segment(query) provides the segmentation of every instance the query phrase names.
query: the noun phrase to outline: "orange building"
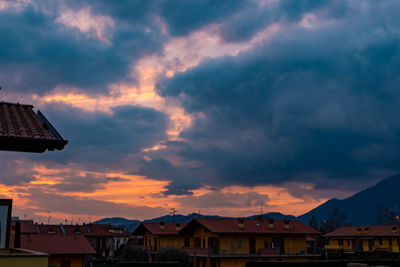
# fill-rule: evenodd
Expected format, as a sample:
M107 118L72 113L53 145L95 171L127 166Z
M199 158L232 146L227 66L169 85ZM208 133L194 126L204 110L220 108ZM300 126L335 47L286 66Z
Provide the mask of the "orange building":
M342 227L332 232L325 235L327 242L324 248L328 252L341 254L342 253L380 253L384 252L391 253L399 253L400 225L376 225L374 226L350 226Z

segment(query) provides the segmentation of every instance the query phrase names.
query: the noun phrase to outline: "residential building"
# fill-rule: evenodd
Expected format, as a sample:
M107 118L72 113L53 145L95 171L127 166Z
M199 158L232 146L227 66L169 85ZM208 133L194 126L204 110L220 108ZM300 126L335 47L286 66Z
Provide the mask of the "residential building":
M239 219L203 218L195 218L186 225L178 227L174 224L168 223L142 223L133 233L133 235L143 234L144 241L143 245L152 251L156 251L165 247L176 247L185 249L193 259L196 266L203 267L245 266L245 262L250 261L277 261L304 260L311 256L316 256L307 253L307 237L321 234L319 232L304 224L298 221L288 220Z
M20 248L42 252L49 254L48 264L59 267L81 267L85 266L85 261L90 255L94 255L96 253L86 238L82 235L67 233L63 225L54 225L34 224L33 221L27 220L13 222L12 230L12 234L10 238L10 246L14 246L14 248Z
M400 225L376 225L372 226L346 226L338 229L325 235L327 239L324 249L328 252L340 254L343 253L380 253L384 252L391 253L399 253Z
M81 225L63 225L67 233L75 235L83 235L89 242L96 252L97 257L106 258L110 258L114 257L116 252L121 248L121 246L127 243L130 235L123 228L107 224L85 224Z
M143 245L149 249L149 250L154 252L167 247L172 247L181 248L185 246L184 239L179 233L185 225L181 223L165 222L142 222L135 230L131 235L138 236L143 236Z

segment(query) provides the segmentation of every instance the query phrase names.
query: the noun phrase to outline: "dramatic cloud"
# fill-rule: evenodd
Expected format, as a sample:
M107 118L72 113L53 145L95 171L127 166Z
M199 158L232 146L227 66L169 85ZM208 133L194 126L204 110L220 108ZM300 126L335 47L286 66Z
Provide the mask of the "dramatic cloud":
M163 43L159 25L155 23L149 24L145 21L134 25L121 25L110 17L102 14L94 14L88 6L75 10L60 6L55 7L49 12L39 3L29 4L17 10L7 8L0 11L0 35L6 38L1 38L0 43L1 48L0 55L2 62L0 69L0 77L3 86L9 90L39 93L51 90L59 86L80 88L92 92L102 93L108 90L108 83L134 79L131 74L131 65L138 59L149 53L154 53L160 50Z
M43 217L48 210L60 211L59 218L78 209L81 214L98 213L104 216L154 217L166 211L164 207L175 205L178 209L194 211L198 207L235 214L235 210L242 213L262 202L271 209L280 209L297 214L335 196L343 197L400 170L400 109L400 78L400 22L397 12L400 8L398 0L377 1L369 0L330 0L162 1L158 0L140 1L70 1L32 0L0 1L0 60L0 79L4 101L26 102L39 108L69 142L63 151L35 154L1 152L0 157L0 194L11 194L16 200L16 210L23 212L29 208ZM139 206L123 204L133 202Z
M0 161L0 184L6 185L10 186L28 182L36 179L34 176L38 173L33 170L32 164L28 161L21 159L17 157L16 153L12 152L1 152L0 155L1 160Z
M84 215L93 214L101 214L104 216L115 217L125 213L127 217L134 218L140 217L143 218L148 218L156 214L161 215L166 213L165 208L161 207L134 206L106 201L97 200L85 198L79 198L68 196L58 195L60 194L45 193L37 189L30 189L28 198L30 201L30 205L33 205L37 207L37 212L55 211L66 214Z
M91 113L61 105L50 107L44 110L44 114L52 121L57 122L55 125L69 142L62 152L54 155L48 154L43 156L46 159L50 159L79 164L84 163L103 164L119 162L124 156L140 152L143 149L154 145L161 140L165 139L168 120L164 114L153 109L130 106L121 106L114 108L112 114L101 113L95 112Z
M185 109L196 117L194 124L180 135L185 141L178 153L183 161L197 162L197 167L207 173L215 173L227 184L240 184L255 185L265 183L278 183L293 180L312 182L323 188L325 180L356 179L371 179L382 173L399 171L400 145L397 133L400 129L398 99L400 52L398 46L400 25L397 15L391 11L400 6L394 1L382 3L369 1L354 11L354 6L348 7L355 17L337 16L335 23L322 24L310 28L300 24L288 24L271 40L262 44L252 51L242 53L235 57L225 57L204 62L199 66L160 82L158 88L161 95L179 98ZM314 4L321 7L316 1L298 1L308 3L288 12L294 17L302 17L295 14L313 10ZM324 12L314 14L316 20L324 20ZM331 5L324 8L338 8L339 1L331 1ZM197 183L205 181L201 177Z
M258 206L262 203L266 208L269 198L267 194L260 194L256 192L240 193L225 193L217 191L207 193L200 196L186 196L178 199L185 206L191 207L193 209L200 208L198 209L217 208L253 208Z

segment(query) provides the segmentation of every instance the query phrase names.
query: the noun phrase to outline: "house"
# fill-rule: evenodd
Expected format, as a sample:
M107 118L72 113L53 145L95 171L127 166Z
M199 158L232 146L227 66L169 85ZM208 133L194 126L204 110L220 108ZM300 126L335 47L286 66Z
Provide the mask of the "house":
M14 248L19 248L37 251L49 254L49 264L59 267L81 267L85 266L85 261L90 255L94 255L96 253L86 238L82 235L76 235L67 233L63 225L47 225L34 223L30 220L19 221L13 222L12 231L13 234L10 239Z
M369 254L374 253L399 253L400 225L375 225L373 226L346 226L324 235L327 239L324 249L328 252L337 254L348 253L365 253Z
M195 266L203 267L245 266L245 262L250 261L271 261L304 260L311 256L316 256L307 253L307 237L321 234L312 228L298 221L290 220L238 219L206 218L195 218L187 224L182 226L171 223L142 223L133 233L133 235L143 234L144 241L143 245L152 251L156 251L165 247L173 247L182 248L188 252L195 262Z
M63 139L57 131L40 111L34 113L32 105L24 105L17 103L0 102L0 150L41 153L47 150L62 150L68 141Z
M167 222L142 222L135 230L132 234L134 236L143 236L143 246L149 249L150 251L155 252L163 248L170 247L181 248L185 246L184 239L179 233L185 225L181 223Z
M64 225L65 230L69 234L76 235L80 235L84 236L95 250L97 256L103 258L107 258L114 257L117 250L119 250L122 246L128 242L129 237L129 233L125 232L123 228L106 224L84 224L82 225Z

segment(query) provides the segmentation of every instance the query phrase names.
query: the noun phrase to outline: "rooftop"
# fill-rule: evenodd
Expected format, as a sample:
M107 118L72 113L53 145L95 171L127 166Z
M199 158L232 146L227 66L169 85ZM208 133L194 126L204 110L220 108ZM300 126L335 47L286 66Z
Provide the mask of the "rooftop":
M400 237L400 225L374 225L372 226L348 226L342 227L336 230L325 235L327 237L360 237L391 236Z
M240 219L202 218L196 218L190 222L199 224L203 226L211 232L216 233L231 233L266 234L320 234L320 232L310 227L299 221L295 220L279 220L257 219Z
M0 102L0 150L42 153L47 150L62 150L68 141L63 139L57 131L40 111L34 113L32 105L24 105L17 103Z

